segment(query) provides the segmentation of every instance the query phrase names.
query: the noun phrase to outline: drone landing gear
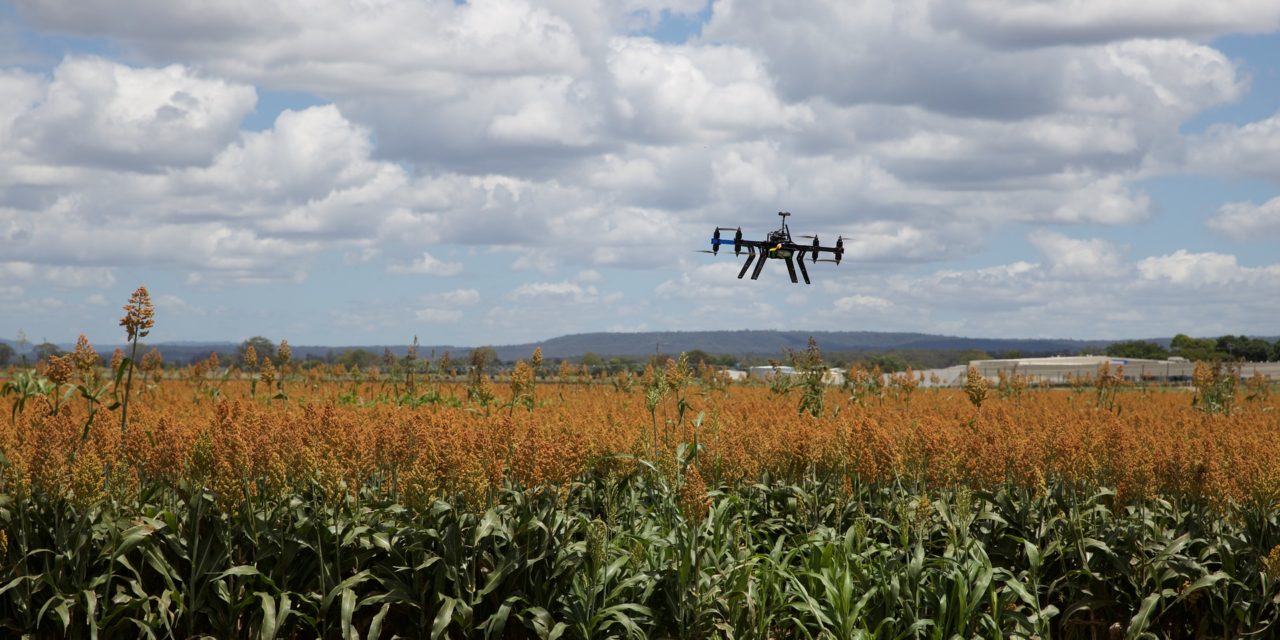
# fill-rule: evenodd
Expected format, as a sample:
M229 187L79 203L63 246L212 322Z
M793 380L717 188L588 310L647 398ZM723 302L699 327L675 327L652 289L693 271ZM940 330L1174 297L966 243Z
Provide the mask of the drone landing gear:
M753 261L756 257L756 253L753 247L748 246L749 254L747 260L743 266L738 276L739 280L743 278L750 267ZM762 263L765 257L762 255L760 259Z
M800 254L796 262L797 262L801 276L802 276L805 283L807 285L811 284L810 280L809 275L806 268L804 263L803 254ZM792 281L795 282L794 276ZM790 263L790 260L787 261Z
M785 261L791 281L794 283L798 282L797 278L795 265L794 261L792 257L788 256Z
M762 251L759 257L751 277L752 280L757 280L762 271L764 265L768 258L768 256Z

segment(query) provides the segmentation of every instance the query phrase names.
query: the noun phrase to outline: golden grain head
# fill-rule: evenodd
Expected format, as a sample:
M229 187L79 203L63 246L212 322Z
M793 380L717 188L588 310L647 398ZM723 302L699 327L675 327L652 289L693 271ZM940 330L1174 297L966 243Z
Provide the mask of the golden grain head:
M70 381L73 370L72 361L74 356L70 355L62 356L51 356L48 361L45 371L46 377L52 382L57 385L65 384Z
M101 363L101 359L98 353L92 347L84 334L80 334L77 340L76 346L73 353L74 364L77 371L83 376L87 377L96 372Z
M128 303L123 307L125 314L119 322L120 326L125 327L129 341L148 335L150 330L154 327L154 307L145 286L140 286L132 294Z

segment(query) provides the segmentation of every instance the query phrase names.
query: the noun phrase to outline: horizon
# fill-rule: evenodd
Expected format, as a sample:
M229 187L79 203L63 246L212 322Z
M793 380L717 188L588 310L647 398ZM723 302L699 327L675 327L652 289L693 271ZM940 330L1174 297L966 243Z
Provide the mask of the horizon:
M1009 338L896 331L832 330L774 329L733 329L612 332L606 331L563 334L540 340L507 343L485 342L466 344L420 341L418 347L422 349L449 348L468 349L489 347L506 348L542 346L561 339L590 336L632 336L648 334L734 333L773 333L815 336L830 334L909 335L929 338L967 341L1022 342L1058 342L1091 345L1125 342L1144 342L1163 343L1171 340L1174 336L1126 337L1114 339L1101 339L1061 337ZM279 338L256 334L238 339L199 339L164 341L139 340L139 344L151 347L239 346L253 338L264 337L277 344L281 339L288 340L287 336ZM354 349L378 347L406 348L412 345L412 340L405 342L378 342L339 344L317 343L289 343L293 349ZM1185 334L1190 337L1200 339L1221 337L1225 335L1241 335L1273 341L1280 340L1280 335L1227 333L1216 335ZM28 336L28 353L37 345L46 342L62 347L74 346L76 339L56 340L35 340ZM93 343L96 350L123 346L129 343L105 341L101 344ZM0 336L0 342L16 346L15 338ZM893 346L882 349L910 348ZM877 350L881 347L865 347L869 350ZM823 346L820 340L817 346Z
M0 335L11 341L22 328L33 341L85 334L95 345L120 342L119 310L136 286L147 285L157 306L155 343L202 342L210 335L269 336L305 345L389 345L417 334L441 345L528 344L577 333L739 330L840 330L1107 341L1150 335L1276 335L1280 306L1280 155L1280 4L1175 2L1157 13L1097 0L1054 11L1005 0L972 3L676 0L619 3L417 0L312 5L290 0L211 6L206 3L79 3L62 0L0 1L0 261ZM792 231L846 239L844 262L810 266L813 286L793 285L773 260L758 281L737 278L743 258L701 255L715 226L740 227L751 240L777 227L777 211L789 211Z

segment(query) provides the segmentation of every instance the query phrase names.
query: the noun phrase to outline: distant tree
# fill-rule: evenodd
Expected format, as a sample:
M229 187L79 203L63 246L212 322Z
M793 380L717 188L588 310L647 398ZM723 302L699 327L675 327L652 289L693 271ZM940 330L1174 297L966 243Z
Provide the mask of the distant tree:
M599 355L594 352L588 351L583 354L581 361L582 364L592 368L600 366L603 361Z
M344 352L336 358L336 363L341 364L349 368L354 366L362 370L366 369L371 366L376 366L381 362L380 358L375 354L363 349L355 349Z
M883 373L906 371L910 363L900 356L891 354L878 354L868 357L864 362L864 366L868 368L878 366Z
M15 353L14 349L5 343L0 343L0 366L7 366L11 361Z
M1271 356L1272 345L1264 340L1250 338L1244 335L1236 336L1226 335L1218 338L1215 346L1217 351L1227 356L1231 360L1241 360L1251 362L1259 362L1267 360Z
M1176 334L1171 341L1171 349L1175 355L1194 361L1203 361L1208 362L1222 360L1226 355L1217 350L1217 340L1210 338L1198 339L1182 334Z
M629 371L633 368L634 363L630 358L616 357L612 357L607 361L606 366L607 371L611 374L615 374L620 372Z
M992 356L984 351L971 349L969 350L961 350L956 356L956 362L963 365L975 360L985 360L992 359Z
M1273 345L1270 358L1270 361L1280 361L1280 340L1277 340L1275 344Z
M274 342L267 338L262 336L255 336L242 342L238 348L236 362L241 362L248 347L252 346L259 358L266 357L274 360L276 347Z
M63 355L64 353L57 345L46 341L36 346L34 350L37 360L43 360L47 361L50 357Z
M1106 355L1114 357L1129 358L1152 359L1164 360L1168 358L1170 354L1168 350L1156 343L1139 340L1131 340L1114 343L1108 346L1106 350Z
M700 349L694 349L685 353L690 364L691 365L696 367L699 363L710 364L714 363L715 359L712 355Z

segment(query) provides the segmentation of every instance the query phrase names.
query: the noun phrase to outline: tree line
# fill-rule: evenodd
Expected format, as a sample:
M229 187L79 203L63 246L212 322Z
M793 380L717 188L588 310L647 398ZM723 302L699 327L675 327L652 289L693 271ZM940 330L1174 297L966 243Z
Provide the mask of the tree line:
M1169 348L1153 341L1133 340L1112 343L1106 350L1106 355L1114 357L1154 359L1163 360L1172 357L1180 357L1192 361L1218 362L1231 361L1257 362L1280 361L1280 339L1273 343L1260 338L1253 338L1243 335L1226 335L1215 338L1193 338L1184 334L1178 334L1171 339Z

